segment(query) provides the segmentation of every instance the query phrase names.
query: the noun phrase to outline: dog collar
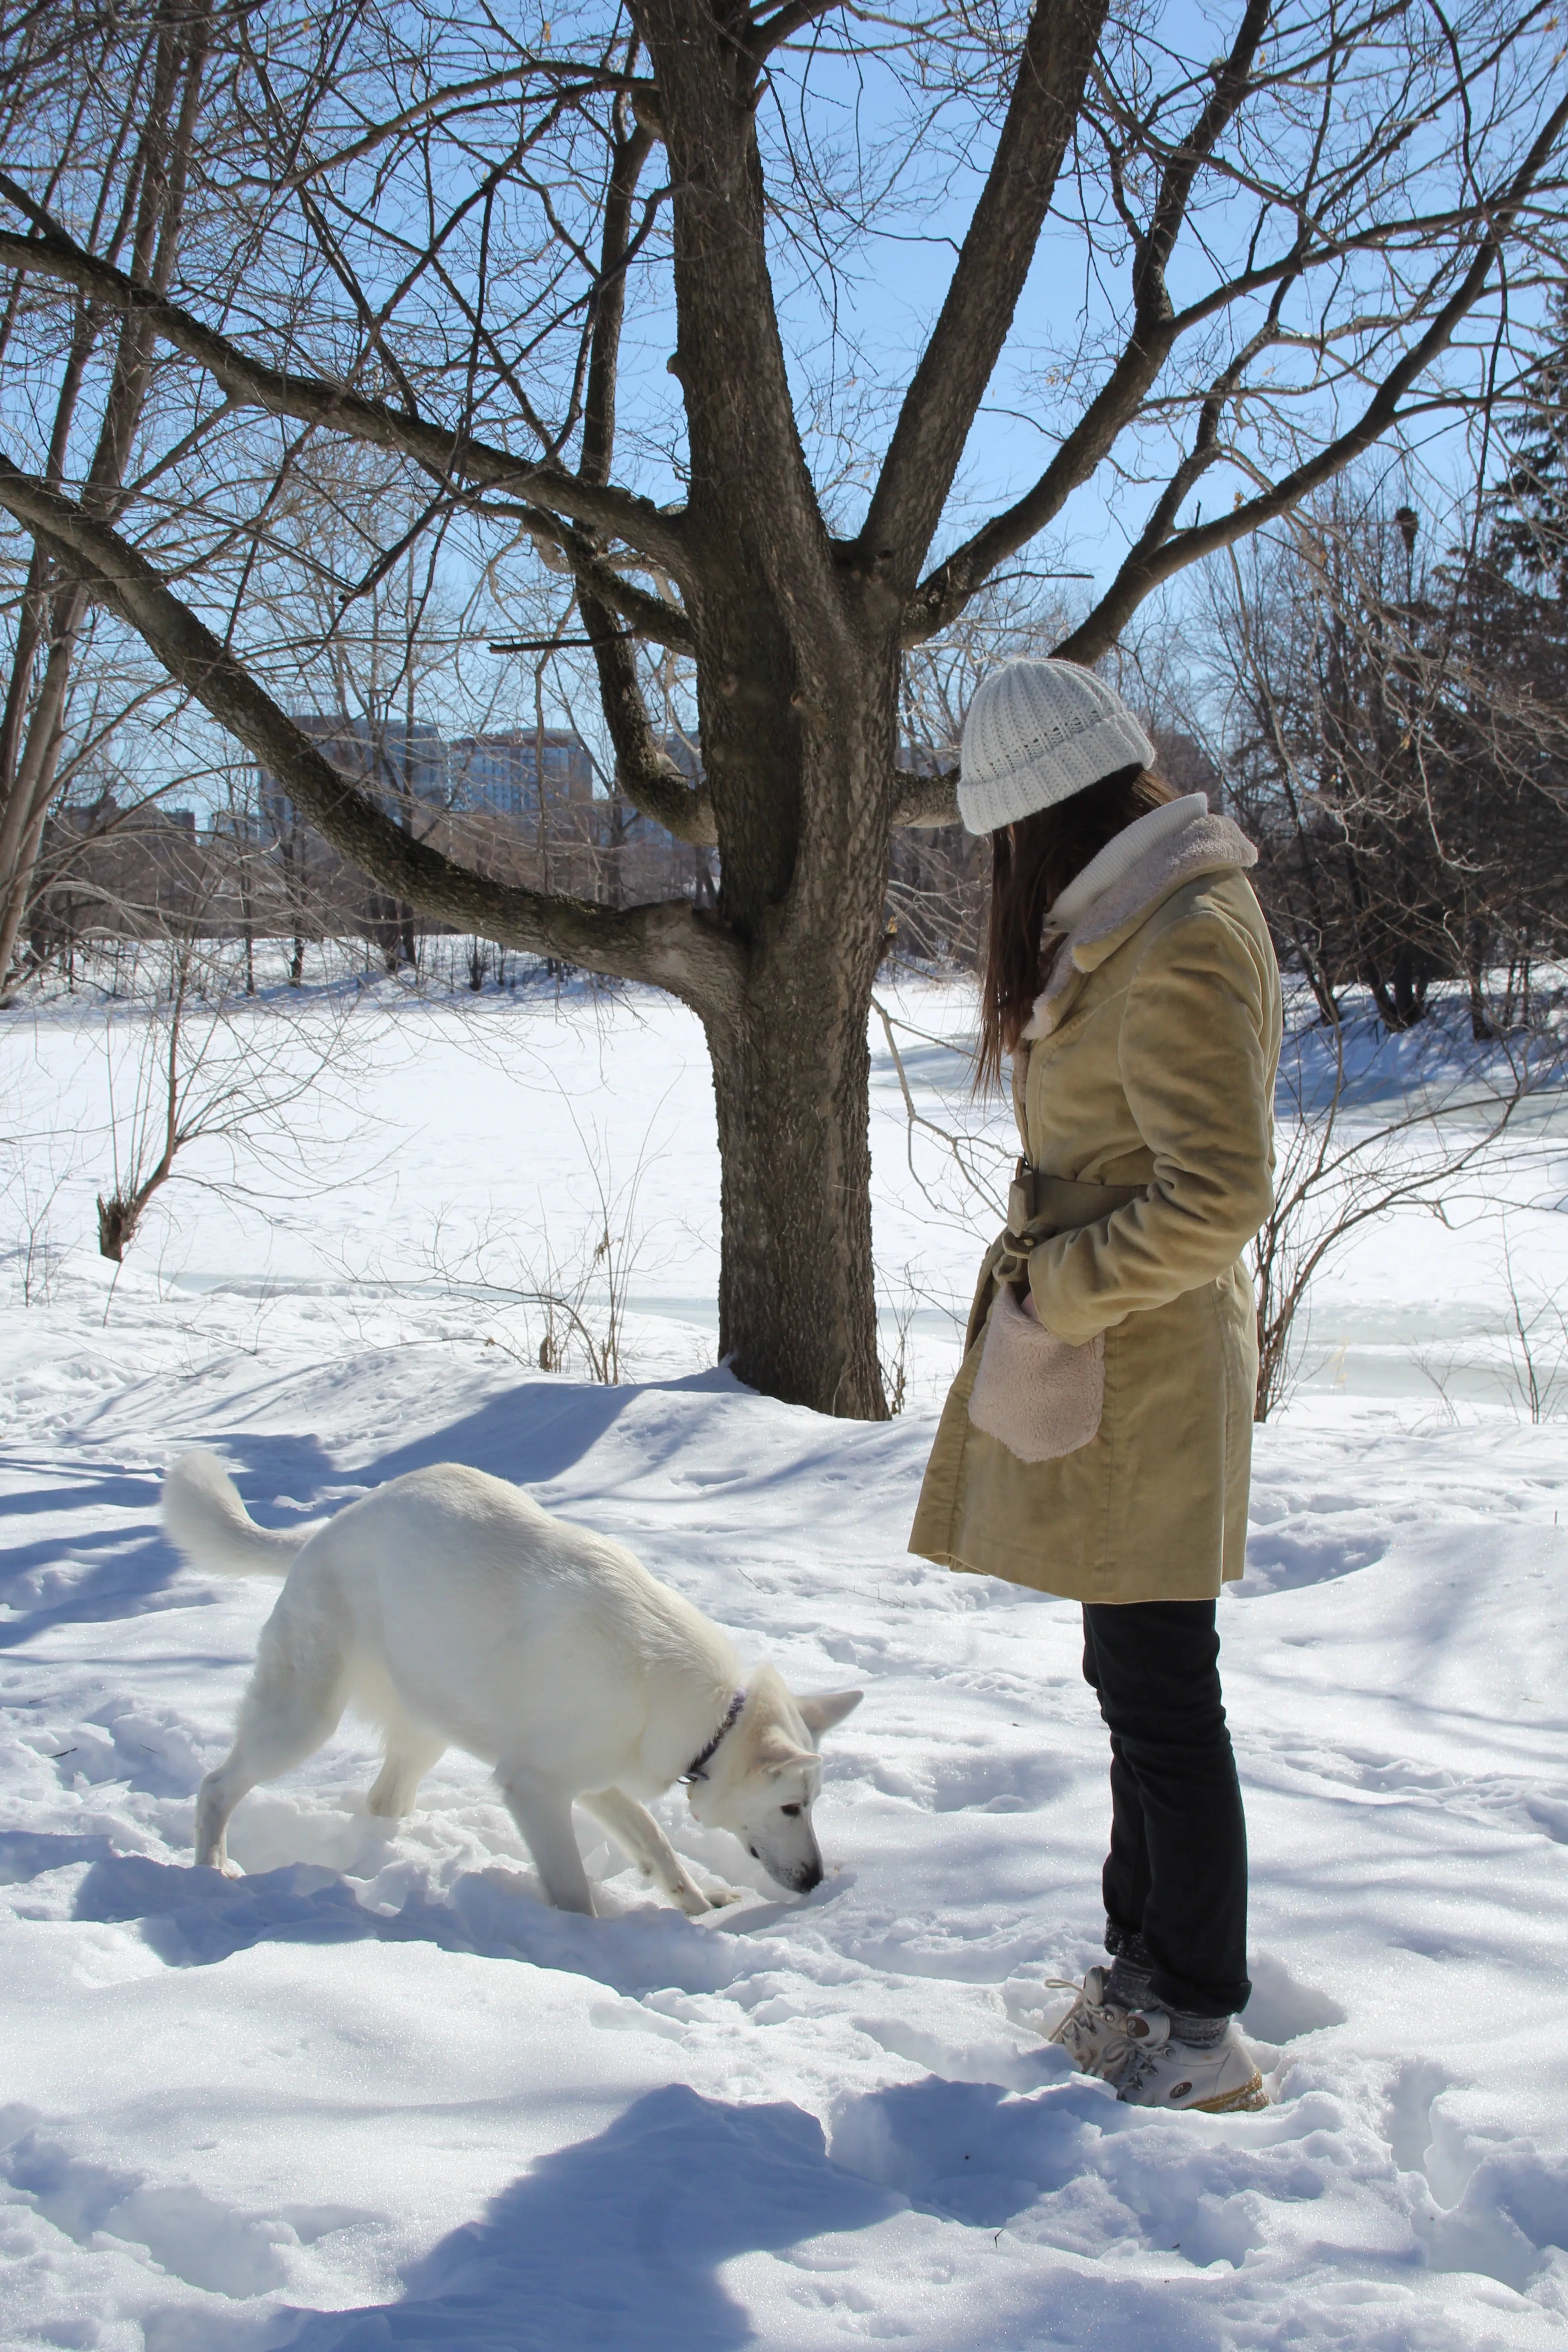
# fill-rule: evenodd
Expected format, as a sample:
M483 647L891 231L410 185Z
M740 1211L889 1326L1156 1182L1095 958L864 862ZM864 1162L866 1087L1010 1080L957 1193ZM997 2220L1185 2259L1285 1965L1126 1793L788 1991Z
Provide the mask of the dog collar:
M685 1770L676 1778L680 1784L687 1785L709 1778L706 1769L742 1710L747 1694L742 1688L733 1694L725 1716L717 1731Z

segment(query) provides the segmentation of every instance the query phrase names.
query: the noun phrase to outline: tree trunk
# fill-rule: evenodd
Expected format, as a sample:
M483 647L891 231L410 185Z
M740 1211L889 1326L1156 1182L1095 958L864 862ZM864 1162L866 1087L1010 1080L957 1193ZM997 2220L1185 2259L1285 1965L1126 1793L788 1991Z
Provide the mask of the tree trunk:
M70 676L87 600L79 583L62 578L35 545L0 728L0 1000L24 920L64 739ZM163 293L172 281L211 27L202 10L168 0L159 17L157 52L147 107L135 149L140 186L132 250L137 278ZM146 321L128 313L123 317L83 499L89 508L112 521L125 504L124 478L153 373L153 332ZM100 321L84 308L58 399L47 466L50 480L59 482L87 365L99 338ZM33 693L34 656L43 644L48 648L42 678ZM100 194L111 213L112 165ZM120 125L122 141L132 127L129 117Z
M884 933L892 773L895 766L897 654L890 638L879 646L874 625L855 625L852 593L839 646L791 643L781 615L748 631L750 698L724 685L738 677L742 645L731 643L714 664L719 709L704 713L704 753L721 779L721 919L748 939L747 965L734 1002L705 1022L713 1070L721 1157L723 1246L720 1282L720 1343L741 1378L767 1393L843 1417L884 1418L887 1411L879 1360L869 1192L868 1021ZM773 701L773 717L747 727L736 703ZM779 657L770 673L756 658L759 641Z
M1469 1000L1472 1041L1479 1043L1495 1040L1500 1034L1488 1002L1487 982L1491 940L1489 930L1483 921L1477 918L1468 927L1466 976ZM1510 995L1512 975L1510 971Z
M742 1013L732 1022L708 1024L721 1153L723 1247L720 1280L720 1347L741 1379L767 1394L847 1417L882 1418L887 1413L878 1356L869 1188L868 1020L876 950L846 957L837 931L805 935L798 926L791 939L757 955Z
M70 670L85 601L77 591L68 589L48 600L55 625L37 696L26 715L26 733L16 766L0 780L7 787L0 812L0 997L4 993L32 892L33 877L47 820L65 731L65 711ZM13 677L13 698L17 696L21 679Z

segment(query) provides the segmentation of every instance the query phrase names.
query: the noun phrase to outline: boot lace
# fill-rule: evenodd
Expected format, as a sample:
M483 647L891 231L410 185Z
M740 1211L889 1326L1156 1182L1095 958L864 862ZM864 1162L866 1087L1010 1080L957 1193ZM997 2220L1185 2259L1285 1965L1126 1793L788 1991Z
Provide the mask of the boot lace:
M1046 1979L1046 1990L1066 1990L1073 1992L1076 2000L1048 2037L1079 2061L1082 2071L1110 2080L1110 2065L1122 2063L1132 2045L1125 2030L1130 2012L1119 2003L1091 2001L1083 1987L1068 1979Z

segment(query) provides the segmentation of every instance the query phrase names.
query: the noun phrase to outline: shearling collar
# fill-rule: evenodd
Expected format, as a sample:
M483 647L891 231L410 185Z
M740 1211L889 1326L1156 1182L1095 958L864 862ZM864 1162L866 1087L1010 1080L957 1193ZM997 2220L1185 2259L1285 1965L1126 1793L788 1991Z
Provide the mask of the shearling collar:
M1050 979L1021 1035L1025 1043L1048 1035L1061 1010L1060 1001L1075 975L1095 971L1173 891L1205 873L1252 866L1257 861L1257 850L1228 817L1205 812L1174 834L1159 840L1090 905L1058 949Z
M1084 928L1100 898L1158 844L1173 839L1207 812L1206 795L1199 792L1172 799L1148 809L1116 834L1079 872L1046 911L1045 927L1048 932L1069 933L1076 928Z

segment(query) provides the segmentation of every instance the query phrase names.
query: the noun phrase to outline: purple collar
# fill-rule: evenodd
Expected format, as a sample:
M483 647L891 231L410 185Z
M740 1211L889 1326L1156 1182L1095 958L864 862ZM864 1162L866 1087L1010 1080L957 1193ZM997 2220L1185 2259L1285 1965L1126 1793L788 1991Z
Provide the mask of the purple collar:
M723 1740L737 1720L744 1706L747 1694L743 1689L735 1691L731 1700L727 1713L716 1732L686 1769L676 1778L680 1784L688 1785L709 1777L706 1769Z

